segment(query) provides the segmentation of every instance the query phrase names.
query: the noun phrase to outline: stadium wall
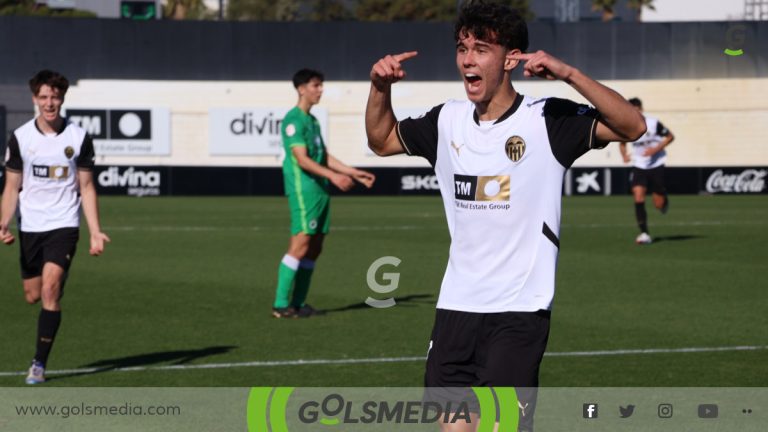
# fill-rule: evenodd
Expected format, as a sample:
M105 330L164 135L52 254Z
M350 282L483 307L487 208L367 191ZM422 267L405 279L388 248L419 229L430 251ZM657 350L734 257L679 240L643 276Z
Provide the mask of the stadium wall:
M249 154L248 141L244 142L240 154L221 154L216 143L232 137L232 120L255 109L264 109L266 114L250 116L248 120L263 128L241 138L253 138L253 142L266 136L279 143L278 128L268 128L266 123L280 116L268 114L292 107L296 100L295 90L288 81L254 83L226 82L96 81L83 79L68 95L67 106L97 109L118 108L162 108L170 111L169 154L121 155L111 156L97 149L100 164L203 166L280 166L282 153L261 156ZM648 114L658 117L677 137L669 149L668 166L727 166L768 165L768 150L764 142L768 132L768 78L731 80L638 80L604 81L627 97L640 96ZM318 106L326 115L325 135L330 151L351 164L365 166L428 166L423 159L403 156L378 158L368 150L364 127L364 111L369 89L369 83L329 81L326 85L322 103ZM420 114L448 98L465 99L463 87L457 79L453 82L402 82L393 87L393 103L401 117ZM527 95L564 97L584 101L579 94L563 83L525 80L514 83L518 90ZM606 150L590 152L576 162L576 166L623 166L617 144L611 144ZM208 116L211 110L232 109L231 116L223 119Z
M415 115L448 98L465 98L453 65L452 25L429 23L323 23L139 22L109 20L0 17L0 59L4 65L0 78L0 105L6 106L7 129L15 128L33 115L25 80L43 66L61 70L74 81L65 107L95 110L95 117L79 116L93 127L96 120L104 121L98 162L101 166L191 168L259 167L269 171L280 165L281 155L272 148L258 155L244 143L242 149L221 149L223 126L212 119L241 111L262 131L295 103L296 95L287 78L299 67L309 66L323 70L328 78L324 99L316 112L323 113L326 137L331 151L350 164L379 168L425 168L424 160L406 157L376 158L366 148L362 116L368 92L367 76L372 63L381 55L416 48L420 55L408 64L409 80L395 86L394 100L400 116ZM768 131L768 104L762 98L768 87L768 23L585 23L563 24L531 22L532 49L546 49L626 95L642 97L648 113L661 119L678 137L670 149L670 167L759 167L768 165L768 154L763 143ZM524 80L518 73L513 80L523 94L581 99L566 84ZM578 161L576 167L618 168L622 165L615 143L606 150L589 154ZM121 120L116 114L136 119L151 119L152 128L136 129L145 141L130 138L107 123ZM722 54L735 25L744 35L744 56L733 57ZM47 50L49 39L56 38L60 51Z
M409 63L409 77L416 81L447 81L455 79L453 32L452 23L296 22L291 23L188 21L159 20L138 22L129 20L52 18L0 16L0 59L3 65L0 84L23 84L35 70L56 67L73 80L90 79L269 81L287 80L298 68L310 66L324 71L330 81L366 81L372 63L384 54L418 50L420 56ZM592 77L603 80L660 79L711 79L768 77L768 21L647 23L629 22L593 22L559 23L534 21L529 24L530 50L543 49L586 71ZM724 55L724 48L743 48L743 55L735 57ZM53 40L57 49L50 49Z

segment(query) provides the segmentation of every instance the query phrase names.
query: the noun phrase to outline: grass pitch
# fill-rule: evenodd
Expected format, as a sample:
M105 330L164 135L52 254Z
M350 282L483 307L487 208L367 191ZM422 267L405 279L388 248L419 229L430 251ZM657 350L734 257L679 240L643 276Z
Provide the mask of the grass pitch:
M280 197L194 198L154 198L102 197L102 225L113 241L102 258L87 257L87 232L84 228L63 301L63 322L49 362L50 386L421 386L423 366L439 287L447 259L449 239L439 197L333 197L332 228L314 276L308 302L329 312L325 316L302 320L276 320L269 316L278 263L287 248L289 229L287 201ZM542 386L768 386L768 319L764 279L768 254L768 199L763 196L672 196L670 215L662 216L649 207L652 246L637 246L631 197L576 197L564 199L557 287L548 352L541 369ZM0 248L0 386L23 386L23 372L33 354L38 307L24 304L18 267L18 246ZM366 274L372 262L383 255L401 258L399 268L386 267L382 271L401 273L395 307L378 310L363 304L367 296L385 298L367 288ZM660 350L655 353L620 353L645 349ZM702 352L684 352L688 348L707 348Z

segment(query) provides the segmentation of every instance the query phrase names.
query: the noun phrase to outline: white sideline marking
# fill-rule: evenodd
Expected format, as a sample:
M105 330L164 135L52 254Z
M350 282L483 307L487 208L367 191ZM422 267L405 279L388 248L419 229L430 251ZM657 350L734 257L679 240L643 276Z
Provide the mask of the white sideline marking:
M101 368L86 368L62 370L47 370L46 375L79 374L87 374L101 371L118 372L177 370L212 369L218 369L242 367L267 367L317 365L358 364L367 363L392 363L426 361L426 357L420 356L397 357L346 359L287 360L283 361L260 361L233 363L217 363L193 365L142 366L111 369L107 367ZM768 346L733 346L731 347L696 347L669 349L660 348L656 349L647 349L561 352L545 352L544 357L573 357L596 356L680 353L723 352L740 351L754 351L768 349ZM24 376L27 372L0 372L0 377L11 376Z
M239 227L227 226L218 227L206 226L113 226L103 227L104 231L116 231L189 232L237 231L271 231L276 228L272 226L243 226ZM332 226L332 231L398 231L446 229L444 225L434 226L392 225L369 226L359 225L345 226ZM654 223L654 226L677 226L681 227L704 226L745 225L763 225L768 224L768 220L753 220L749 221L698 221L670 222L666 223L660 222ZM601 228L634 227L633 223L607 224L600 223L588 224L574 224L562 223L561 228Z

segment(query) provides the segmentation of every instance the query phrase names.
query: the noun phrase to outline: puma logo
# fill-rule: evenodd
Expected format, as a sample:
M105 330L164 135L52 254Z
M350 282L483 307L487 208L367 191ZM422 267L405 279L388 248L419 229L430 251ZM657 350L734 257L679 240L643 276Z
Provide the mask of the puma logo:
M460 148L464 146L464 144L458 145L456 145L452 140L451 142L451 146L456 150L457 156L460 156Z

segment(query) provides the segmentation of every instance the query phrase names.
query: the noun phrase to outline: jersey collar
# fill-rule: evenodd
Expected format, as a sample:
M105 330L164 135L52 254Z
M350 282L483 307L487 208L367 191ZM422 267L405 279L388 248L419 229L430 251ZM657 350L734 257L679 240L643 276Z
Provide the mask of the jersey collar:
M518 92L513 103L509 109L492 124L498 124L505 120L515 113L521 104L523 100L523 96ZM473 113L473 118L474 122L478 125L480 124L478 115L476 109Z
M64 117L60 127L56 132L57 136L61 134L66 128L68 123L68 119ZM46 135L38 126L35 118L33 122L35 128L40 134L45 136Z

